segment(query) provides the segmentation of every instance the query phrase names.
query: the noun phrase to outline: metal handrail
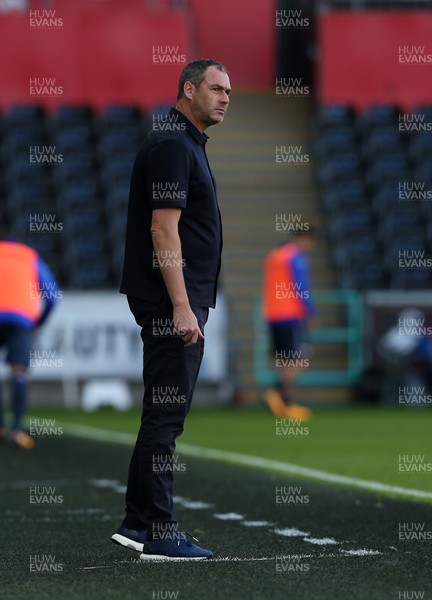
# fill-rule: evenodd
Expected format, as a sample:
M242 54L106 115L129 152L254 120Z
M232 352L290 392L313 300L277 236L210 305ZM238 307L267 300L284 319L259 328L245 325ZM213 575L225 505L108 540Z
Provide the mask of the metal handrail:
M329 343L344 343L347 347L347 368L322 370L316 369L309 369L300 374L297 381L300 386L342 386L351 385L357 382L361 372L363 361L361 340L362 328L362 296L354 290L332 290L328 291L315 291L314 299L318 306L322 304L341 304L346 306L346 327L323 327L310 331L310 340L312 344ZM267 327L261 316L261 298L257 297L254 304L254 345L253 352L255 380L262 386L274 385L277 381L277 371L268 367L268 342Z

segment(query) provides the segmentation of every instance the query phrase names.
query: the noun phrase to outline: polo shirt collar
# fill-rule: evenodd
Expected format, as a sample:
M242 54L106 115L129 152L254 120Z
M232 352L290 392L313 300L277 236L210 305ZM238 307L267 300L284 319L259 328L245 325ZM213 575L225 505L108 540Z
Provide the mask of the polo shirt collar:
M204 146L209 138L205 133L200 132L184 114L179 111L174 107L170 109L170 114L173 114L177 116L178 121L186 124L186 128L188 132L196 142L203 146Z

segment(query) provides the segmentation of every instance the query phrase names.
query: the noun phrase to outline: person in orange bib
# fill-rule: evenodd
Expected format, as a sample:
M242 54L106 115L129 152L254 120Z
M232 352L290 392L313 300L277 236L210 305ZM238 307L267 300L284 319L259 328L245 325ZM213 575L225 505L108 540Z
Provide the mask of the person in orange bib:
M286 243L271 251L265 259L264 268L262 314L268 325L275 366L280 373L280 384L276 387L265 390L264 397L272 413L278 417L309 420L313 414L310 409L293 403L293 396L296 378L308 364L307 323L316 316L316 310L312 300L308 260L307 254L313 248L315 240L315 230L308 226L296 231L292 242Z
M28 371L32 338L32 332L44 323L59 296L59 290L54 277L49 268L35 250L6 236L0 238L0 349L6 348L6 361L10 364L11 376L11 403L12 421L10 429L6 427L2 396L0 388L0 441L7 440L24 449L31 449L34 445L34 440L23 429L23 419L26 409L28 390Z

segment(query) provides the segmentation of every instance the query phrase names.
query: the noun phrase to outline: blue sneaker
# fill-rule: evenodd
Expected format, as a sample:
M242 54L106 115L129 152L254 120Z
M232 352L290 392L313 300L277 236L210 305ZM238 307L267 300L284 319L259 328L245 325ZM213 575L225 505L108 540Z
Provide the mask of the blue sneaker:
M127 548L140 552L143 552L144 542L150 539L149 535L147 531L141 531L119 527L116 533L111 536L111 540L115 543Z
M144 542L143 552L140 556L141 560L202 560L212 558L213 553L194 544L185 537L189 535L194 541L198 542L198 540L186 532L177 532L172 534L162 541L149 541Z

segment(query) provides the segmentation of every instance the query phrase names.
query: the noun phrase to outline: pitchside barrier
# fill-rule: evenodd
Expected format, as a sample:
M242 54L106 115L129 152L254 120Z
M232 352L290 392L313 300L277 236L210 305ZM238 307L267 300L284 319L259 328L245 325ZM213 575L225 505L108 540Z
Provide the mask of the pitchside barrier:
M142 344L139 328L131 314L125 297L116 292L72 292L64 292L45 325L35 337L30 359L31 380L35 382L62 382L64 403L68 407L77 407L85 404L84 408L94 409L99 404L112 404L125 409L132 403L128 383L140 383L142 376ZM198 383L211 388L213 397L220 402L229 400L222 397L228 388L228 312L225 298L221 293L217 300L217 308L210 311L208 322L205 330L206 348ZM156 333L160 335L169 334L169 323L155 323ZM1 364L1 376L5 376L7 372L4 364Z
M381 401L386 404L408 407L432 407L432 297L430 291L395 291L371 291L364 294L364 306L365 324L363 341L364 345L364 357L366 369L374 369L380 379L378 381Z
M314 293L314 300L318 306L326 304L332 304L339 305L339 309L344 315L344 326L338 327L320 327L315 330L311 330L309 336L311 344L315 347L323 343L340 343L346 347L347 360L345 369L330 369L320 370L307 368L299 375L298 382L299 386L349 386L357 382L362 370L362 337L363 333L362 304L362 295L352 290L336 290L334 291L318 291ZM254 308L254 368L255 380L262 386L271 386L278 382L277 370L269 365L270 350L267 327L261 316L261 298L257 296ZM296 361L298 357L294 356L282 358L282 360Z

